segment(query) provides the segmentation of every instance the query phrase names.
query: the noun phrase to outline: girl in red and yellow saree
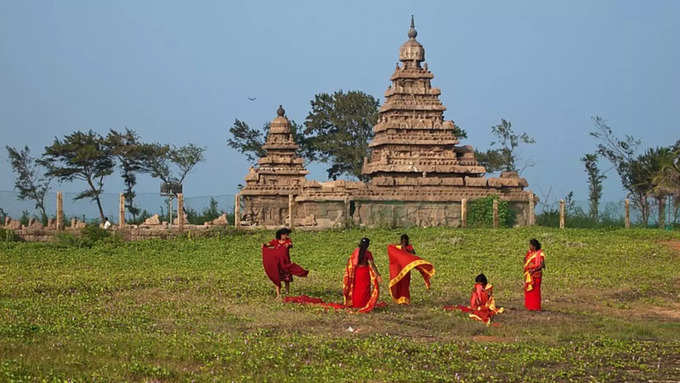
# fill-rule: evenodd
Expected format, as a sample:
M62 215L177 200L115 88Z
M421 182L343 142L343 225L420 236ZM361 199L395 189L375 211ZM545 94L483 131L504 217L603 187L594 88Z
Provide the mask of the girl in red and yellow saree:
M291 262L290 258L289 251L293 246L289 235L292 232L287 228L281 228L276 233L276 238L269 242L263 244L262 250L263 264L266 274L275 285L276 297L280 299L281 281L285 282L285 290L287 295L289 292L289 285L293 280L293 275L306 277L309 272L296 264Z
M343 277L343 297L344 305L359 309L358 311L363 313L372 311L376 304L379 296L379 284L382 280L380 274L375 266L371 252L367 250L371 241L367 238L362 238L359 244L359 247L355 249L348 260Z
M484 274L480 274L476 277L470 300L470 306L445 306L444 310L455 310L457 309L468 313L470 318L484 322L487 326L491 325L494 315L504 312L503 308L496 307L495 300L493 296L493 287L488 281Z
M539 241L531 238L529 251L526 254L524 260L524 280L525 302L525 309L532 311L541 311L541 293L542 271L545 267L545 255L542 249Z
M409 238L407 234L402 234L399 245L388 245L387 249L388 251L390 278L389 284L390 294L397 304L410 304L410 271L415 268L420 272L424 279L425 284L428 289L430 288L430 278L435 274L435 269L431 263L416 256L414 248L409 242Z

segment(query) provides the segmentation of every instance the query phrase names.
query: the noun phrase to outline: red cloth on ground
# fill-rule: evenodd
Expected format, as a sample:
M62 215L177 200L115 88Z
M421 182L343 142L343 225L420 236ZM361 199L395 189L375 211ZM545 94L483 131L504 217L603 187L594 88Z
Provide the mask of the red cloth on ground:
M328 303L324 302L321 298L314 298L304 295L299 296L292 296L284 297L283 301L287 303L310 304L317 305L329 308L342 309L347 308L343 304L330 302Z
M269 278L276 286L281 287L281 281L292 280L292 275L304 277L308 276L308 271L296 264L290 262L289 252L288 247L282 246L271 247L263 246L262 249L262 253L263 265L265 272Z
M292 296L284 297L283 301L287 303L294 303L312 305L316 305L327 308L340 309L351 309L351 307L348 307L341 303L325 302L322 299L310 297L305 295L299 296ZM386 306L386 302L379 302L375 304L375 308L380 308Z
M410 273L413 268L417 269L423 277L426 287L430 289L430 279L435 273L434 266L429 262L422 259L409 251L413 251L413 248L410 244L407 249L401 249L400 246L388 245L387 248L389 261L390 279L389 285L390 289L390 294L395 302L399 304L410 304Z
M288 297L284 298L284 302L307 304L312 304L339 309L340 308L359 308L352 312L365 313L369 312L378 307L383 307L387 305L383 302L377 303L379 295L379 287L377 279L377 275L370 266L366 265L358 266L358 260L359 250L357 247L348 259L343 278L343 304L335 303L327 303L320 299L306 296ZM373 260L372 255L369 251L366 251L366 262Z

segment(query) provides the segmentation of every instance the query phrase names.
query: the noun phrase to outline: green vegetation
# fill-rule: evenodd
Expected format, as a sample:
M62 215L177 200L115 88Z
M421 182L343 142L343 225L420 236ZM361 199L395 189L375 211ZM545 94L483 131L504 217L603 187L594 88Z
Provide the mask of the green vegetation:
M516 217L515 212L511 210L507 201L503 201L497 196L490 196L471 200L468 204L468 225L471 227L493 227L493 201L498 200L498 218L500 226L511 227L515 224Z
M272 236L272 232L228 233L212 238L122 243L103 238L86 249L53 244L0 242L0 381L503 381L664 381L680 379L680 234L659 230L564 230L536 227L517 229L489 229L415 228L407 231L420 255L436 264L432 290L426 291L418 275L412 277L412 306L402 307L391 304L370 314L360 315L274 301L272 287L262 271L259 245ZM293 233L293 260L311 270L309 277L295 279L291 292L341 302L341 280L345 259L362 235L372 238L371 250L384 277L388 275L385 245L397 241L400 231L384 229ZM482 270L494 285L497 302L508 310L497 318L500 327L489 327L441 309L446 304L466 304L475 275ZM544 313L529 313L522 309L521 264L529 237L541 240L547 253L544 287ZM380 296L389 302L385 281Z

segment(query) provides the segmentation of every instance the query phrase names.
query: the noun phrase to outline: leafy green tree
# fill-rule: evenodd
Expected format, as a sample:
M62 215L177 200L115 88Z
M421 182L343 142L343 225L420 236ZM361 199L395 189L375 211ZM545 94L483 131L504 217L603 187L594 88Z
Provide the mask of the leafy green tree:
M588 178L587 179L589 187L589 215L594 221L598 221L599 209L599 205L602 194L602 181L607 177L602 174L598 166L598 158L597 154L590 153L581 158L581 161L584 162L585 170Z
M642 141L626 134L623 138L617 137L605 119L598 116L591 117L596 128L589 134L598 141L596 153L611 163L619 176L622 186L628 191L634 207L640 211L643 222L648 222L650 208L647 199L649 190L645 186L645 182L641 181L643 175L641 171L634 172L633 165L636 158L635 154Z
M17 199L24 200L32 200L35 204L35 208L40 211L43 224L47 224L47 217L44 200L50 184L52 177L45 174L41 165L38 160L30 155L30 149L26 145L22 150L18 150L10 146L5 146L8 152L10 163L15 174L16 174L15 187L18 191Z
M140 137L133 130L126 128L124 132L120 132L112 129L107 136L106 140L112 154L117 160L124 183L126 188L124 194L125 198L126 210L129 211L134 221L141 210L134 205L134 199L136 195L134 190L137 180L137 175L149 171L146 166L150 158L155 155L152 145L142 143Z
M236 118L234 124L229 129L229 135L227 139L227 145L245 155L247 159L251 164L255 164L258 159L266 156L266 152L263 148L270 125L269 121L259 130L251 127L245 122ZM308 156L306 142L302 133L302 126L297 123L293 120L289 120L291 132L294 140L300 147L298 154L304 158L309 160Z
M649 148L646 152L638 156L631 164L631 180L633 183L633 187L639 194L644 195L645 203L645 209L643 217L643 221L646 225L648 222L650 208L646 199L650 197L656 200L659 216L659 225L663 226L665 222L665 200L668 194L666 190L658 187L655 181L666 165L673 160L673 151L668 147Z
M653 192L657 195L668 195L673 196L674 203L672 207L673 217L673 222L677 222L678 216L680 212L680 139L671 149L671 153L663 159L662 167L653 180L655 186Z
M45 147L45 151L40 162L48 168L46 175L57 178L60 182L71 182L75 180L81 180L87 184L87 188L76 196L74 200L89 198L97 203L101 219L105 219L100 197L103 191L103 181L105 177L112 174L115 166L112 153L104 137L91 130L87 132L77 131L66 136L62 139L55 138L52 145Z
M494 138L490 145L490 149L485 152L480 152L476 153L477 160L491 173L499 171L515 171L519 172L523 169L518 169L517 163L519 159L517 152L517 148L522 144L534 144L536 140L525 132L518 134L514 132L511 122L501 118L501 123L491 127L491 133ZM524 167L534 165L529 162Z
M369 150L368 144L373 135L373 126L377 123L379 100L361 91L352 91L344 92L340 90L332 94L325 93L317 94L311 102L311 110L305 120L305 130L307 157L312 160L318 160L329 165L327 172L329 178L336 179L344 174L365 180L361 173L364 159L367 155Z
M205 160L205 148L190 144L180 147L158 144L145 145L145 154L143 157L143 165L153 178L158 178L167 183L176 182L182 184L186 177L197 164Z

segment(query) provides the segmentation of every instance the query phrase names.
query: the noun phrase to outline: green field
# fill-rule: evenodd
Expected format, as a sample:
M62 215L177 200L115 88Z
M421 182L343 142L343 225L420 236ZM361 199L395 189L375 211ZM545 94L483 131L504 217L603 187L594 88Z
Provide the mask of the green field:
M391 305L384 280L380 297L389 305L365 316L275 301L272 286L262 271L259 245L273 235L269 232L223 234L213 238L125 243L104 240L87 249L45 244L0 242L0 381L467 381L680 381L680 233L648 229L614 230L536 229L410 229L408 233L419 255L433 262L436 269L431 291L425 289L419 274L412 277L412 306ZM341 302L341 279L346 258L362 235L372 238L371 250L382 275L388 276L386 244L397 241L401 231L384 229L293 233L293 260L311 270L309 277L295 279L291 295L303 294ZM497 317L498 327L488 327L441 308L448 304L466 304L475 275L482 270L495 286L496 302L508 311ZM529 313L523 310L522 260L531 236L540 239L547 254L543 285L544 313Z

